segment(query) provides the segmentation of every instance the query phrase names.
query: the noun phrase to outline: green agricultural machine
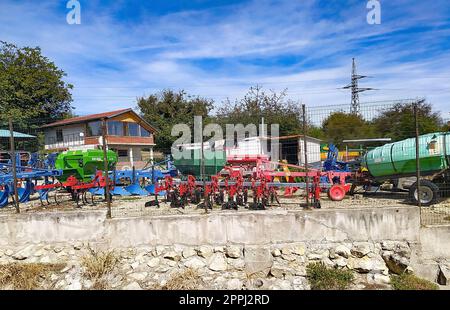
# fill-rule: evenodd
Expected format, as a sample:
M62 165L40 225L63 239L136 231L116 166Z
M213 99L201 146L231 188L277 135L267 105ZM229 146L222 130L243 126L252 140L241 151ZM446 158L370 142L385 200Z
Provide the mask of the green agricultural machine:
M420 173L423 178L420 182L421 204L425 206L435 204L439 199L439 191L445 190L449 189L450 181L450 132L438 132L419 136L419 153ZM396 187L398 187L401 179L410 178L416 176L416 142L415 138L411 138L404 140L388 144L368 151L362 159L361 164L362 168L369 174L372 183L379 183L389 181ZM410 199L418 203L418 185L415 181L409 188Z
M62 175L58 178L60 182L65 182L70 175L75 176L79 181L86 182L90 182L95 174L97 170L104 170L103 151L101 150L94 149L92 150L87 150L67 151L59 154L55 163L55 168L62 170ZM109 171L113 170L118 160L117 154L110 150L107 151L108 165L108 169Z
M201 175L201 150L191 150L186 152L184 157L179 159L174 159L174 164L180 172L184 175L192 175L199 179ZM226 155L224 151L216 151L204 150L204 157L205 175L208 176L215 175L222 170L226 163Z

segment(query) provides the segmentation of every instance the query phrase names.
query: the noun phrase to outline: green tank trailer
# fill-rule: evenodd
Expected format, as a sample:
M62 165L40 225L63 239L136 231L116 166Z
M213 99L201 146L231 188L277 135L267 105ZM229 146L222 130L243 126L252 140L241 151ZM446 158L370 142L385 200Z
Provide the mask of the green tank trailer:
M443 188L448 189L450 182L450 132L437 132L419 136L419 159L421 176L426 177L420 181L421 203L424 205L430 205L436 203L439 198L439 190ZM373 180L379 182L389 180L393 181L394 184L398 184L398 180L402 178L412 177L416 175L416 138L410 138L404 140L378 147L367 152L361 160L361 164L362 168L367 170ZM414 201L418 203L418 184L416 182L409 187L410 198Z
M415 138L408 139L378 147L366 153L362 161L362 165L367 168L371 175L376 178L389 177L394 175L403 176L411 176L416 174L416 143ZM450 132L445 133L434 133L423 135L419 137L419 151L420 169L422 175L435 173L449 168L450 146Z

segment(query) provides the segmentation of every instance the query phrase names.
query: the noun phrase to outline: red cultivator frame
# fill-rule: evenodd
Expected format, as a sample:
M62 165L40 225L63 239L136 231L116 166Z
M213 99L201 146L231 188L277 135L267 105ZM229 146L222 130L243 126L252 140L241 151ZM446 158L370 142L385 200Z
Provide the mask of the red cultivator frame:
M351 187L347 180L351 177L351 172L324 172L320 170L310 169L306 172L304 167L268 161L264 159L256 158L252 160L246 158L241 161L237 159L231 161L232 166L227 166L217 175L211 176L208 181L198 181L191 175L187 176L187 180L180 180L176 181L169 176L156 188L155 193L165 191L167 201L174 207L184 208L188 203L197 204L199 208L206 208L211 209L214 204L219 205L224 209L232 209L236 210L240 207L245 207L252 210L262 210L275 203L280 204L278 193L279 189L284 189L285 196L290 196L299 189L304 189L309 202L308 206L320 208L320 201L321 193L326 190L330 199L337 201L342 200ZM159 205L156 197L156 202L149 202L145 206ZM273 168L283 166L284 171L278 171ZM280 178L285 178L288 182L280 182ZM285 168L293 168L298 171L290 171ZM306 179L308 179L309 186L306 186Z
M103 175L102 171L97 171L96 175L90 183L82 182L76 178L72 176L68 177L65 182L60 182L48 184L39 185L35 185L34 188L37 191L48 191L60 189L64 189L71 194L72 198L77 204L78 208L80 205L80 203L86 204L90 202L91 204L95 205L94 198L94 194L99 191L104 189L106 186L106 180ZM58 196L55 191L54 199L56 204L59 204ZM88 199L88 194L92 195L90 199ZM112 190L112 182L110 182L110 187ZM47 204L48 202L48 195L46 195ZM43 203L42 199L40 203Z

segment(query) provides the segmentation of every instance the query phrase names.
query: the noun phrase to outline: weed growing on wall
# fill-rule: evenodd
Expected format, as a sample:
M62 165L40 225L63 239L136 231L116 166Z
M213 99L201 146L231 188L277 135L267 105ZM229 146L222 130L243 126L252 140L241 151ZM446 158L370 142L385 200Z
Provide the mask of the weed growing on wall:
M321 262L317 263L311 263L307 265L306 269L307 273L307 277L310 283L311 289L316 290L343 290L349 288L353 281L354 277L352 271L348 270L330 268L326 266Z
M43 280L44 279L49 277L51 273L58 272L62 270L65 266L65 264L55 264L33 263L10 263L8 264L0 265L0 288L5 289L28 290L39 289Z
M391 284L393 289L398 290L436 290L440 288L437 285L429 281L420 278L412 274L404 273L400 275L391 275Z

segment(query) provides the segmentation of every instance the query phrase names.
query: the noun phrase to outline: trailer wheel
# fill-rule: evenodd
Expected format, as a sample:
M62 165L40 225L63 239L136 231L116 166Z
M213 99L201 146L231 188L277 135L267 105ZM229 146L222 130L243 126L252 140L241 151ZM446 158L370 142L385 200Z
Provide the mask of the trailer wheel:
M334 184L329 188L327 193L329 198L333 201L342 201L344 198L346 193L345 189L342 185L338 184Z
M422 206L429 206L438 203L439 197L439 187L431 181L427 180L420 180L420 190L421 198L420 198ZM412 201L416 204L418 204L418 198L417 181L409 188L409 196Z

